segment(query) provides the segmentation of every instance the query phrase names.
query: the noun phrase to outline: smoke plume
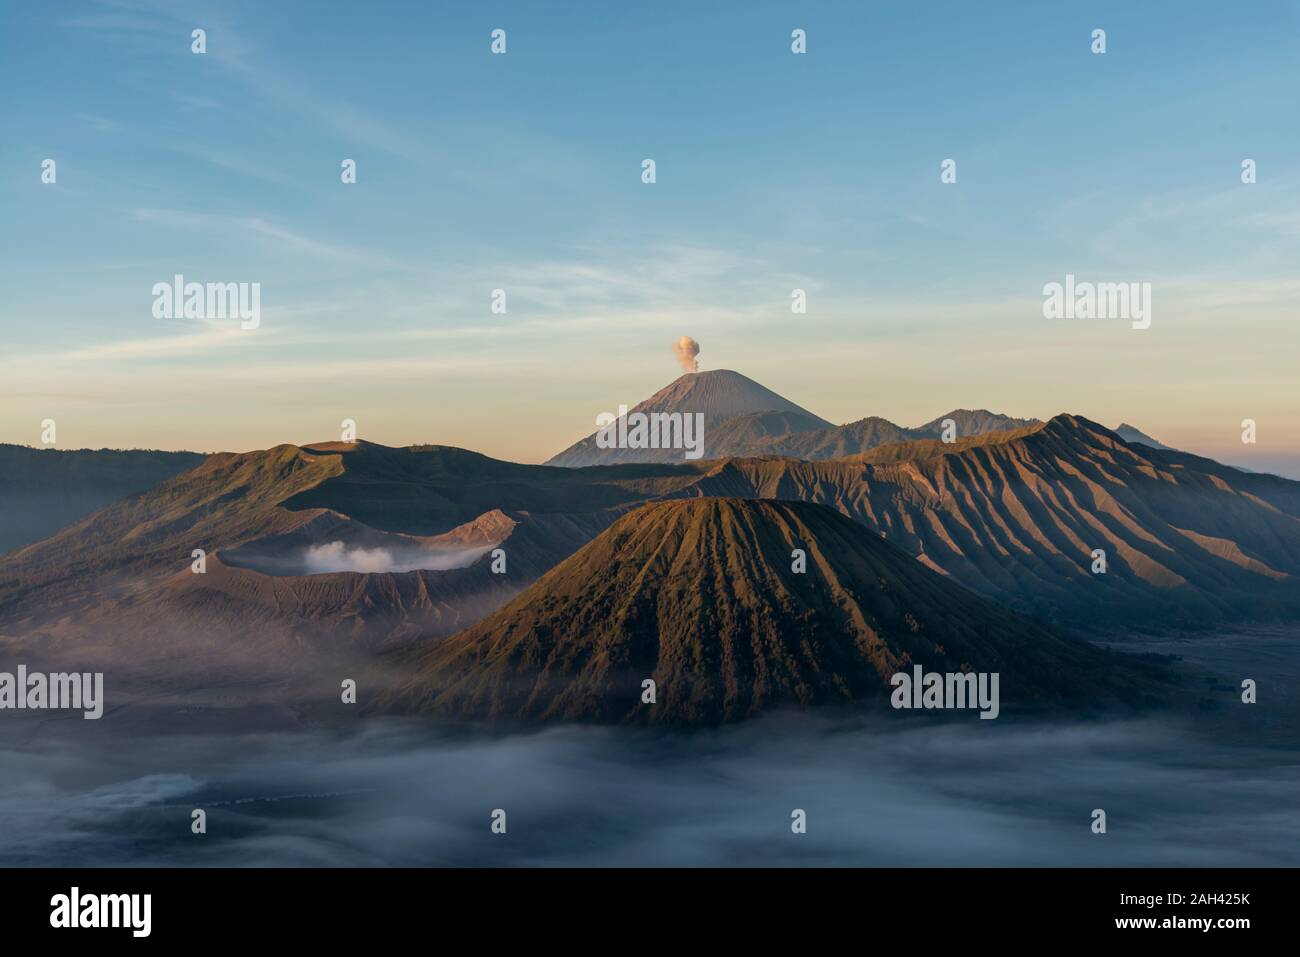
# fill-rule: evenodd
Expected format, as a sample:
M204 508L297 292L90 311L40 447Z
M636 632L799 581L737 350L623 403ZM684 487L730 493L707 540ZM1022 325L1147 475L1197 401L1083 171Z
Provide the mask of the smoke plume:
M683 370L687 372L698 372L698 362L696 358L700 351L700 347L697 341L688 336L682 336L674 345L674 351Z
M416 548L394 549L380 547L371 549L347 546L342 540L309 546L302 555L302 567L283 572L272 571L263 564L257 568L271 574L319 574L337 572L383 573L399 573L417 570L445 570L467 567L489 550L492 546L430 549Z

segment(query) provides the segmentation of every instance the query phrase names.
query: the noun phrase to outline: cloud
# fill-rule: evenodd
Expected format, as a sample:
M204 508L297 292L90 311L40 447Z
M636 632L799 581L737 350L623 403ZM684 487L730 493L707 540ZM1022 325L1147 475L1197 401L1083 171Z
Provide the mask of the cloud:
M66 352L40 358L59 361L123 361L173 358L191 355L210 355L216 350L231 348L247 347L255 341L248 331L240 329L237 323L218 325L214 322L194 321L202 323L191 330L163 336L93 344Z
M158 0L114 0L93 14L65 19L65 25L108 35L128 36L153 48L160 56L180 51L189 56L189 33L200 20L208 33L208 59L223 69L227 79L241 84L256 102L274 107L277 111L311 115L359 146L381 151L423 164L446 159L442 150L425 141L419 140L340 99L319 95L316 85L273 65L275 60L248 38L226 11L210 4L194 5Z
M175 209L141 208L133 211L133 216L137 221L206 234L221 233L236 242L243 242L250 234L281 252L300 253L314 258L393 270L410 269L405 263L363 248L312 238L257 216L238 216L197 212Z
M44 741L39 756L0 750L0 816L11 824L0 832L0 865L38 861L47 866L193 865L472 866L1296 866L1300 861L1295 793L1300 777L1290 749L1255 747L1243 758L1236 740L1203 741L1189 753L1186 732L1159 723L1011 724L987 730L978 722L899 722L824 715L780 715L706 732L676 733L623 728L557 727L526 734L477 734L424 722L372 721L353 734L311 733L142 739L133 746L71 748ZM1099 841L1088 828L1093 807L1106 807L1124 839ZM209 809L209 834L196 843L185 828L191 807ZM489 834L485 808L506 808L511 841ZM808 831L796 840L789 832L792 808L808 812ZM203 768L202 776L159 773L158 768Z
M79 120L97 132L107 134L115 134L123 132L126 128L124 124L112 119L100 116L83 113L75 113L75 118Z

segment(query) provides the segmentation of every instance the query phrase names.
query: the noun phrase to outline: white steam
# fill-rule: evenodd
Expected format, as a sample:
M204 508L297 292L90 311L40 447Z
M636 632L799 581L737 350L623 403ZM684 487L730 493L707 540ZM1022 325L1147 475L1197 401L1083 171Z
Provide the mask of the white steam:
M310 546L303 553L301 574L318 574L336 572L386 573L406 572L416 570L445 570L469 566L491 547L432 549L349 548L344 542L335 540L326 544Z

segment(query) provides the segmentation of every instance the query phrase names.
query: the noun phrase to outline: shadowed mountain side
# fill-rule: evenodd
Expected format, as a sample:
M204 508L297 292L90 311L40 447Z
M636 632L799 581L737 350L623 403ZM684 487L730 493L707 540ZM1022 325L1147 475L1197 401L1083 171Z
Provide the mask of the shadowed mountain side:
M880 445L907 442L916 437L908 430L880 417L869 417L842 426L771 437L741 436L742 441L718 442L716 434L706 435L706 454L711 458L730 456L779 456L810 460L840 458Z
M706 456L710 458L729 456L781 456L811 461L849 457L898 444L932 440L937 442L943 431L944 420L953 420L956 435L965 439L991 434L998 435L1038 424L1035 420L1019 419L982 410L956 410L918 428L904 428L880 417L870 417L835 428L812 430L768 437L729 435L726 442L719 442L716 430L706 438Z
M815 432L819 434L828 431L821 426L821 420L794 412L759 412L734 417L723 421L707 430L705 436L704 455L708 458L718 458L749 454L760 443L788 438L797 433Z
M0 554L39 540L109 504L149 488L204 461L200 453L141 450L55 450L0 444Z
M625 516L501 610L433 648L418 648L402 656L400 668L410 674L380 706L473 718L703 724L743 719L780 705L810 706L887 698L890 676L917 663L929 670L999 672L1002 706L1067 706L1077 711L1119 703L1140 704L1160 685L1155 667L1111 654L1004 610L949 582L830 508L804 503L708 499L650 504ZM658 703L642 704L642 680L650 678L657 684ZM792 572L792 550L806 551L807 573Z
M928 566L981 593L1045 617L1060 616L1084 626L1120 622L1197 626L1221 619L1287 617L1300 615L1300 483L1265 475L1251 475L1198 457L1125 443L1103 427L1077 416L1061 415L1044 424L945 444L933 441L885 447L851 459L821 462L739 459L717 464L705 478L667 497L716 496L810 501L828 505L876 530ZM1105 549L1109 566L1106 574L1092 574L1092 550Z
M182 572L168 580L164 588L118 605L114 620L124 621L138 608L145 622L163 617L170 627L182 622L204 630L258 635L260 642L277 633L329 644L357 643L363 648L376 648L424 634L435 637L446 635L494 610L520 590L519 578L492 575L484 558L467 568L438 571L380 572L337 572L299 576L266 576L249 569L227 566L218 559L210 562L205 576Z
M363 442L337 453L345 464L337 473L283 502L287 509L323 507L334 509L377 529L419 535L439 534L496 508L543 513L589 512L641 501L686 485L705 470L690 463L675 466L644 464L573 469L511 463L463 449L441 446L390 448Z

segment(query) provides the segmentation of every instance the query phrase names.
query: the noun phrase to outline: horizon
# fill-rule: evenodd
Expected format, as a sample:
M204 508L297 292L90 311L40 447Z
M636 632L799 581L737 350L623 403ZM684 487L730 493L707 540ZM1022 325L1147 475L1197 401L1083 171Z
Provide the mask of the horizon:
M1243 467L1300 477L1300 390L1295 389L1300 131L1285 123L1300 13L1287 3L1262 3L1248 18L1203 2L1168 12L1103 2L1080 12L1019 2L991 11L947 3L921 10L747 8L745 19L681 4L589 14L506 2L487 11L403 5L338 20L300 1L275 6L87 0L54 8L19 9L1 42L14 95L3 148L7 303L0 307L0 440L37 444L44 418L58 422L58 448L262 449L296 435L332 435L345 417L378 444L450 444L509 461L540 463L591 431L599 410L636 403L669 382L676 338L696 337L702 366L733 368L835 423L876 416L907 426L956 407L1045 419L1067 408L1112 428L1125 421L1170 446ZM1044 319L1043 288L1068 278L1152 284L1152 326ZM180 274L192 282L260 284L260 325L154 317L150 290ZM808 30L808 54L790 55L793 26ZM489 53L489 32L508 30L507 55ZM1088 51L1089 31L1106 27L1106 55ZM1240 443L1243 418L1259 422L1258 444ZM207 53L190 53L192 27L206 29ZM940 163L956 159L956 183L940 183ZM657 161L657 182L641 182L643 157ZM1258 181L1240 182L1243 159L1258 163ZM793 289L806 291L807 313L791 313ZM340 182L342 160L356 161L356 183ZM44 159L57 160L57 181L41 182ZM503 315L489 308L494 289L508 293Z
M412 441L384 442L359 436L356 440L349 442L336 439L324 439L300 442L290 440L277 442L255 448L238 449L226 448L212 449L194 448L122 447L97 446L34 445L0 440L0 446L7 445L39 451L129 451L175 453L191 452L206 455L229 454L243 455L289 445L301 449L327 445L349 445L366 444L388 448L403 449L422 447L451 448L478 453L497 460L526 465L543 465L569 447L558 449L542 460L526 462L485 452L471 447L436 441ZM988 413L1036 420L1040 424L1045 424L1056 418L1064 416L1086 419L1114 433L1126 426L1158 441L1164 441L1133 422L1125 421L1110 425L1083 413L1063 410L1046 416L1020 415L978 406L958 406L914 423L892 423L913 428L934 421L945 415L961 412ZM729 369L703 369L693 372L683 372L656 392L666 390L686 377L716 372L725 372L740 376L765 388L765 385L737 370ZM1268 463L1256 461L1256 467L1251 470L1300 481L1300 460L1293 464L1294 472L1290 474L1280 469L1270 469ZM1174 451L1199 455L1236 467L1243 467L1229 460L1164 443ZM832 422L837 428L868 418L883 418L888 421L887 417L868 415L844 422ZM738 457L731 455L715 457L719 459ZM575 438L574 443L594 433ZM702 460L712 460L706 453ZM637 403L628 403L630 409ZM815 409L808 409L812 413L817 414Z

